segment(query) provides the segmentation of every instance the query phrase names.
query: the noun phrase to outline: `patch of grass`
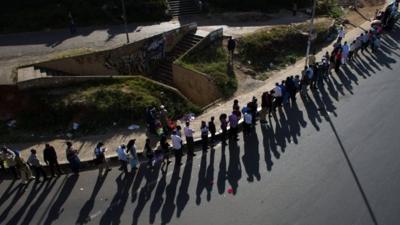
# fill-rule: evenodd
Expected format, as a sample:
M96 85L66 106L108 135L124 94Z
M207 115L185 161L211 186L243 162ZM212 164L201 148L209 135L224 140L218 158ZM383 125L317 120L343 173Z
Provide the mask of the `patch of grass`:
M209 75L215 82L221 92L223 96L228 97L232 96L237 89L238 84L232 67L229 65L228 54L227 50L220 44L214 44L200 51L193 54L184 56L183 58L177 61L177 63L189 69L203 73Z
M240 60L247 65L258 71L264 71L281 68L289 64L295 63L298 58L304 56L306 49L308 37L307 35L308 29L308 24L301 24L293 26L289 25L287 26L281 26L266 30L259 31L248 35L240 39L238 45L238 49ZM317 22L314 27L317 35L316 39L312 42L313 50L319 47L324 43L330 32L329 21Z
M345 14L344 13L341 7L338 5L337 0L318 0L317 3L316 11L316 15L326 15L336 19L341 17Z
M165 105L171 118L178 118L188 112L199 113L200 109L180 96L180 95L168 88L146 79L138 77L136 78L123 78L85 82L81 84L53 89L43 89L30 92L29 107L17 116L18 128L27 131L35 131L36 133L65 131L70 128L72 122L77 122L82 126L79 130L86 133L90 133L111 127L114 122L125 126L132 123L140 124L144 124L144 114L146 107Z

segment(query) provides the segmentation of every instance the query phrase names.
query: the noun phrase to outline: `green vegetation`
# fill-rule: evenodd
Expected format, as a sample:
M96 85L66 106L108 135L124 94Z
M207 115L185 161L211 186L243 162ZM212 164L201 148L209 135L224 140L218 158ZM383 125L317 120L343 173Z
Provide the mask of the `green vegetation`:
M58 28L64 28L69 26L69 19L68 15L70 11L77 26L113 24L122 24L122 9L120 0L60 0L56 1L50 0L37 0L33 1L25 0L17 1L4 1L0 10L0 33L10 32L31 31ZM165 19L166 4L165 0L125 0L126 5L127 19L129 22L152 21L159 21Z
M220 90L224 97L228 97L232 96L237 89L238 84L233 70L229 64L228 57L228 52L223 48L222 44L218 43L207 47L193 54L184 56L184 57L177 61L177 63L183 66L192 70L200 72L208 75L213 78L216 84Z
M74 122L80 123L80 127L79 131L84 134L106 129L112 126L114 122L121 126L125 126L133 123L138 124L144 124L145 107L153 106L158 107L163 104L167 109L170 117L175 119L189 112L200 113L200 109L169 88L156 83L144 78L138 77L136 78L119 78L104 80L86 82L59 88L42 89L29 92L28 106L17 117L17 130L32 131L36 133L63 132L71 128L71 124Z
M262 30L246 36L239 40L238 49L240 59L243 63L252 67L258 71L264 71L279 68L286 65L295 63L297 59L305 54L308 38L307 34L308 24L300 24L294 26L290 25L277 27L267 30ZM330 20L326 20L315 23L315 31L317 35L316 39L313 42L313 48L315 49L321 46L326 40L330 33Z
M319 0L317 1L316 14L319 15L327 15L333 18L339 18L343 16L344 14L344 13L341 7L338 5L337 0Z

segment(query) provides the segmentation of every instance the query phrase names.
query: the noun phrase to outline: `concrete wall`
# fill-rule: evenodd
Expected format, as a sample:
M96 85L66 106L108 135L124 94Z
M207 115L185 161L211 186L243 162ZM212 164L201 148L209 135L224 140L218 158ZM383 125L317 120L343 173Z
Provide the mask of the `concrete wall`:
M38 63L34 66L60 71L70 75L96 75L100 74L113 75L146 74L150 74L160 60L164 58L165 54L173 49L176 44L183 36L189 32L195 32L197 28L197 24L189 24L181 27L158 35L116 48L109 50L107 50L59 59Z
M174 85L188 98L194 103L202 107L206 106L218 99L222 97L222 96L218 88L215 84L213 80L208 75L195 71L189 69L175 63L173 63L172 68L173 77ZM179 58L180 59L185 56L191 54L195 54L199 51L209 46L213 43L217 41L222 41L223 33L222 28L211 32L203 39L196 45Z
M218 88L210 77L204 74L194 71L188 69L176 64L172 64L173 79L174 83L178 90L184 95L191 101L199 106L203 107L218 99L222 97L220 93Z

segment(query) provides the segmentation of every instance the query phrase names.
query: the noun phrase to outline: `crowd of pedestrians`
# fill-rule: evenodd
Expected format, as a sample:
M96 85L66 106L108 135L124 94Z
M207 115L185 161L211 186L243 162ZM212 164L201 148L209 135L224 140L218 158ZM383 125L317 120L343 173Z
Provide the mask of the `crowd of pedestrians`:
M340 27L337 41L334 43L333 50L324 54L319 62L314 52L309 56L307 65L299 75L290 76L275 85L273 89L262 93L261 100L261 111L258 110L259 103L257 97L253 96L251 100L241 107L237 99L233 100L232 110L229 115L223 113L219 115L221 144L226 146L228 138L234 141L238 141L239 123L243 120L243 132L245 136L251 134L258 118L263 125L268 126L267 117L272 117L278 108L279 111L283 107L295 104L298 92L302 98L308 98L308 90L317 91L318 85L330 76L334 76L333 70L338 74L341 66L350 63L359 56L360 52L368 51L375 52L380 48L383 29L391 30L394 23L399 19L398 6L398 0L387 7L385 11L378 11L375 19L371 25L371 29L362 33L354 40L350 42L344 41L346 33L344 25ZM204 153L216 144L217 128L215 124L215 118L211 117L209 121L202 121L198 131L191 127L190 118L186 122L182 132L182 128L176 125L168 118L167 111L164 106L160 106L158 110L154 107L146 109L146 120L150 132L158 135L159 139L158 149L153 149L150 138L146 139L142 156L146 159L147 167L151 169L156 162L161 162L163 168L171 164L170 155L174 155L176 159L176 166L181 165L181 160L184 153L183 149L185 140L186 144L187 157L195 157L194 148L194 132L201 132L201 148ZM39 183L41 178L47 181L48 175L38 157L37 149L31 149L29 158L25 161L18 152L4 146L0 149L0 163L2 170L7 170L16 180L21 178L23 185L34 179ZM119 170L125 173L135 172L138 168L139 162L135 138L126 144L122 144L115 149L120 165ZM58 162L57 152L53 146L46 144L42 152L44 162L48 167L51 176L59 176L63 173ZM105 156L108 151L103 142L99 142L94 149L94 163L102 173L105 169L106 173L111 170L109 159ZM73 143L68 141L66 145L65 154L71 171L75 174L79 174L81 167L78 150L74 148ZM235 50L231 41L230 51ZM128 165L132 168L129 172Z

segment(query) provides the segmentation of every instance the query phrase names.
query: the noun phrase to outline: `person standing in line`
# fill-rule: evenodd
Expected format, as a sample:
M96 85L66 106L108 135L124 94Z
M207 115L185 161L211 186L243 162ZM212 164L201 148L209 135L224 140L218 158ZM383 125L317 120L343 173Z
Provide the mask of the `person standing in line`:
M177 135L176 131L173 131L171 136L172 144L176 160L175 166L179 166L183 164L181 162L182 154L182 141L181 137Z
M367 50L369 43L369 36L368 31L365 31L365 33L360 35L362 35L362 47L361 52L365 52L363 51L366 50L368 51L368 48Z
M222 131L221 137L222 145L226 145L227 129L228 123L227 119L227 115L224 113L222 114L221 114L219 118L220 120L220 125L221 123L220 127Z
M345 30L343 26L343 24L339 29L338 39L337 42L341 42L342 40L345 36Z
M209 130L205 121L202 121L201 124L201 134L202 144L202 148L203 152L207 152L208 146L208 136Z
M241 116L241 114L239 102L237 99L235 99L233 104L233 108L232 106L233 111L237 117L238 120L240 120Z
M136 140L137 139L131 139L130 141L129 139L127 146L126 145L127 151L125 152L128 152L130 156L130 158L131 172L135 172L138 168L139 161L138 158L135 144ZM123 155L121 154L122 157L120 158L123 158Z
M127 164L128 166L128 158L126 152L126 146L123 144L119 146L116 151L117 151L118 158L120 163L120 167L119 170L125 172L123 173L128 173Z
M315 89L317 89L317 83L319 76L319 72L318 67L315 63L315 65L308 67L310 68L312 72L311 71L312 76L310 78L309 76L310 82L310 88Z
M47 180L47 176L41 165L39 160L37 157L37 152L35 149L31 149L31 154L28 159L27 162L30 166L30 167L34 169L36 177L36 182L39 182L40 180L40 176L43 176L43 181L45 181Z
M266 117L268 109L268 105L267 107L268 101L268 91L267 91L263 92L263 93L261 97L261 109L262 107L260 114L260 123L267 123Z
M111 170L109 164L109 163L105 155L105 154L107 150L102 142L99 142L96 147L95 150L95 155L96 159L95 160L97 165L99 165L99 168L100 172L103 171L104 167L106 169L106 173L110 171Z
M215 142L216 142L215 137L216 131L216 127L214 122L215 118L214 119L213 115L208 123L208 127L209 131L211 134L211 146L214 146Z
M237 139L238 131L238 122L239 120L237 116L236 115L235 111L234 110L230 116L229 115L229 120L230 130L231 138L235 139L233 140L239 140Z
M348 41L345 41L342 47L342 55L341 64L344 64L342 65L346 64L348 56L350 51L350 47L347 42Z
M14 179L19 179L19 175L17 170L16 161L16 154L11 150L6 147L3 146L1 149L3 158L4 167L8 169L13 175Z
M308 64L312 66L315 65L316 61L315 51L313 51L313 52L309 57Z
M163 132L169 132L168 119L168 111L166 110L164 105L161 105L160 108L159 115L160 121L162 125Z
M188 121L187 120L185 125L186 125L184 129L185 139L186 137L187 151L187 155L191 157L197 155L194 152L194 142L193 133L195 132L190 126L190 122Z
M342 55L342 51L343 50L339 49L336 54L335 59L335 72L338 73L341 65Z
M250 133L252 124L252 114L248 112L247 111L244 115L244 134L247 135Z
M66 157L70 165L70 167L72 171L75 175L77 175L79 174L80 166L80 160L78 156L78 151L72 147L72 143L68 141L69 142L66 142L67 147L66 150Z
M356 44L356 40L354 40L350 45L350 51L349 49L348 59L350 62L353 61L354 51L355 53L357 42Z
M59 177L62 173L57 158L57 154L53 146L47 144L46 143L45 148L43 151L43 158L45 162L49 167L51 173L54 178L55 175L55 170L57 170L57 174Z
M229 52L230 58L230 62L233 66L234 55L234 53L236 46L236 41L231 37L233 36L231 36L228 41L228 45L227 47Z
M144 151L145 154L147 159L148 159L148 167L152 167L153 165L153 161L154 155L153 150L150 143L150 139L148 137L145 142Z
M256 124L256 120L258 107L258 101L256 97L254 95L251 102L250 112L252 116L252 124L254 125Z
M170 146L167 140L167 136L166 133L163 133L161 136L160 141L160 145L163 155L163 164L167 164L167 165L171 163L171 161L169 159L169 148Z
M176 129L175 130L177 135L182 138L182 129L180 125L176 126Z
M280 89L282 93L282 101L283 105L288 105L289 103L289 94L287 90L285 85L285 81L283 80L282 79L281 84L279 84Z
M277 84L276 82L275 87L273 90L274 92L273 91L273 96L275 99L274 110L275 112L277 107L281 108L282 106L282 91L278 82Z
M20 171L22 182L22 184L27 184L29 180L34 179L35 179L35 176L32 176L32 174L31 170L29 166L20 156L21 155L16 154L15 160L17 169Z

